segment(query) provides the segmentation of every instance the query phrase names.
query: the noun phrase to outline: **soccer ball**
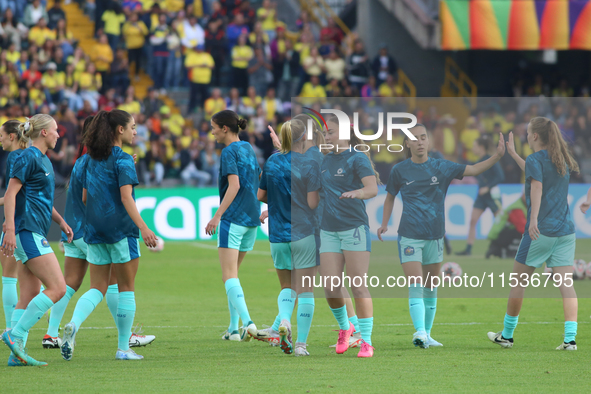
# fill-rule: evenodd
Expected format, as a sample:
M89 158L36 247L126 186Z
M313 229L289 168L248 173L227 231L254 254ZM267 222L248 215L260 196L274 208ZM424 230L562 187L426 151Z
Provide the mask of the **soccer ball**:
M587 278L591 279L591 263L590 261L587 265L586 274Z
M548 273L552 274L553 272L552 268L546 266L544 269L544 273Z
M60 240L59 244L58 245L59 250L63 253L65 253L65 249L64 246L63 241Z
M443 280L446 281L452 281L454 277L461 276L463 271L462 270L459 264L458 264L454 262L448 262L442 265L441 271L443 275Z
M157 239L157 243L155 247L148 247L148 249L152 252L160 252L162 251L164 247L164 243L163 239L158 237Z
M587 269L587 263L583 260L579 259L574 261L573 270L573 279L577 280L580 279L584 279Z

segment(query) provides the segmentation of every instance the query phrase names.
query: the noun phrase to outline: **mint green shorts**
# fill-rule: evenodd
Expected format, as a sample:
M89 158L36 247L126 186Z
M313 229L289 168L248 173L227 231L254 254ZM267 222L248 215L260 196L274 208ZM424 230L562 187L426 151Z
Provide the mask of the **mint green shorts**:
M399 257L402 264L413 261L417 261L422 263L422 265L428 265L443 262L443 238L432 240L422 240L407 238L403 236L398 236L398 245Z
M271 252L275 268L287 270L310 268L316 266L316 242L314 234L294 242L278 243L271 243Z
M141 256L140 251L138 238L131 237L127 237L113 244L88 244L87 260L92 264L96 265L121 264L126 263Z
M238 225L222 219L218 227L218 248L225 248L236 249L241 252L250 251L253 249L256 237L258 227L247 227Z
M88 246L84 241L83 236L69 243L66 241L63 242L65 257L77 258L78 259L87 260Z
M53 251L49 243L45 237L40 234L24 230L16 234L16 245L17 247L14 252L14 258L24 264L29 260L43 255L53 253ZM0 244L3 244L4 236L3 232L0 242Z
M575 234L571 234L558 237L550 237L540 234L538 240L531 240L528 232L526 231L523 236L515 259L518 262L532 267L539 268L546 262L546 267L550 267L572 266L575 254L576 238Z
M369 231L369 227L365 225L358 226L360 227L349 230L335 232L322 230L320 232L321 244L320 249L320 253L342 253L342 251L371 251L371 237Z

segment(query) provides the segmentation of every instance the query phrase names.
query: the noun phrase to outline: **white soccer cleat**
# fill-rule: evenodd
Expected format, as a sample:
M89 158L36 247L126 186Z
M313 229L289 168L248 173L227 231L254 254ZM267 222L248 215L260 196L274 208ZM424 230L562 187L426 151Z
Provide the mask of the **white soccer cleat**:
M575 341L572 341L568 343L564 342L558 347L557 346L556 350L565 350L570 351L577 350L577 346Z
M48 349L54 349L61 348L62 342L61 338L57 337L52 337L48 335L45 335L42 341L42 344L43 348Z
M419 332L415 332L413 335L413 339L412 343L416 346L414 347L419 347L425 349L429 348L428 340L428 336L425 331L421 331Z
M135 328L130 337L129 342L129 347L142 347L152 343L155 339L155 335L141 335L143 331L142 325L138 324Z
M428 338L427 343L429 347L442 347L443 345L437 341L435 340L428 334Z
M309 352L307 350L307 344L298 342L296 342L294 351L294 355L297 356L310 356Z
M492 332L488 332L487 335L490 341L504 348L510 348L513 346L514 342L513 343L513 338L507 339L502 336L502 331L497 333Z
M280 339L279 332L275 330L272 329L272 327L269 327L264 329L258 330L256 338L257 339L261 341L264 341L268 343L272 346L279 346L280 344Z
M152 343L155 339L155 335L139 335L135 333L132 333L132 334L129 341L129 346L132 347L142 347Z
M116 355L116 360L140 360L144 358L143 356L139 355L138 355L131 349L126 350L128 351L123 351L119 349L118 348Z
M251 320L248 324L240 328L240 341L245 342L250 342L253 337L257 337L257 333L258 331L256 326Z
M65 326L64 330L64 334L62 340L61 353L64 360L69 361L72 359L75 343L75 338L77 330L75 325L72 321Z
M237 330L235 330L231 332L228 330L226 330L222 336L222 340L236 341L240 341L241 340L240 336L240 332Z

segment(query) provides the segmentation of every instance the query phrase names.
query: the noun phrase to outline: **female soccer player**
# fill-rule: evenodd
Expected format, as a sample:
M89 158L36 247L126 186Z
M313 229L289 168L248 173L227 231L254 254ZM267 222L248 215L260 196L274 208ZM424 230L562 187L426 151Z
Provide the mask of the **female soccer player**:
M11 170L9 184L4 198L5 210L5 234L2 245L3 253L9 256L14 255L17 261L21 261L23 265L19 267L20 298L13 313L12 321L17 323L12 325L12 330L5 332L1 338L14 354L9 360L9 365L47 365L28 356L25 349L26 339L29 330L55 302L62 298L65 293L66 285L57 259L46 238L52 219L59 224L61 229L68 235L68 242L72 241L72 230L53 207L53 202L55 185L52 165L46 154L47 150L54 148L59 137L55 120L50 115L38 114L18 126L19 138L32 139L32 145L21 153ZM42 283L47 287L42 293L38 292Z
M84 144L79 146L78 158L71 172L65 210L65 220L71 227L74 233L72 243L66 243L66 235L62 233L65 256L64 267L64 276L66 283L66 295L53 306L47 332L42 341L43 348L60 348L62 344L61 338L58 337L58 331L63 315L72 296L79 288L82 283L88 269L87 252L87 245L83 240L85 225L86 208L82 200L84 178L86 174L86 165L90 156L84 153ZM112 270L109 284L106 295L107 305L116 324L119 294L114 271ZM139 335L133 332L130 339L130 347L147 345L156 338L151 335ZM82 136L83 139L94 117L89 115L84 122Z
M295 347L295 356L308 356L306 343L314 312L314 299L311 281L316 272L315 210L318 205L320 184L318 163L304 155L306 128L302 121L294 119L283 124L281 131L281 152L271 156L265 164L258 192L258 199L269 205L269 234L273 259L282 290L278 298L280 324L278 330L282 350L287 354L294 353L291 332L291 319L297 293L298 305L297 315L298 335ZM303 282L303 278L310 278L308 283Z
M304 152L306 156L316 161L321 168L324 158L324 154L320 151L319 147L325 143L325 138L316 121L311 118L309 114L299 114L293 118L303 121L307 128L309 123L308 120L312 120L313 136L313 140L307 140ZM351 336L349 340L349 347L353 348L361 346L362 341L359 329L358 318L353 305L351 296L346 287L342 286L342 295L345 300L348 318L351 324L357 329ZM322 214L324 210L324 193L322 189L320 191L320 202L316 212L317 223L315 235L317 250L317 265L320 266L320 256L319 252L321 244L320 235L320 224L322 220ZM331 345L331 347L336 347L336 345Z
M263 339L268 336L262 330L259 334L256 326L251 320L245 300L244 293L238 278L238 270L247 252L253 249L259 224L260 206L256 196L261 172L256 156L250 144L239 139L239 131L246 128L247 121L239 118L235 111L223 110L213 115L211 121L212 133L217 142L226 145L221 154L219 178L220 205L215 215L206 227L206 234L212 235L218 232L218 251L230 312L230 326L221 339L237 341L250 341L252 337ZM243 327L238 331L238 317L242 319Z
M442 345L430 336L436 311L437 299L437 288L427 279L439 275L441 263L443 259L443 239L445 232L444 200L450 183L454 179L460 179L464 176L477 176L490 168L499 161L506 150L502 134L496 153L488 159L473 165L464 165L445 160L434 159L428 156L429 142L427 131L424 125L418 124L410 130L417 140L404 139L404 143L407 149L407 160L397 164L392 168L386 188L387 192L383 210L382 224L377 233L380 240L387 231L394 204L395 196L400 192L404 204L398 232L398 251L404 273L409 281L409 304L410 314L416 331L413 337L413 344L422 348ZM422 278L418 282L415 278Z
M134 118L123 110L99 111L92 121L83 140L90 156L87 160L86 173L83 182L82 201L86 203L86 220L84 230L84 240L87 245L87 259L90 265L91 288L78 300L71 322L65 326L61 350L64 360L71 360L74 349L76 333L82 323L102 300L108 288L111 269L115 272L118 282L119 295L117 315L118 343L117 360L138 360L143 358L128 347L136 308L134 289L134 284L139 262L139 237L141 232L146 246L155 247L157 238L141 218L136 206L133 188L138 182L133 158L121 150L122 144L131 144L136 133Z
M6 328L10 330L13 311L18 301L17 282L17 276L18 266L14 256L7 257L3 253L0 257L0 261L2 268L2 300L6 324ZM7 190L10 177L10 172L16 160L20 154L27 146L28 140L19 134L18 126L22 123L16 120L9 120L0 127L0 142L4 151L9 152L6 163L5 188ZM0 205L4 205L4 198L0 198Z
M528 281L534 270L546 262L546 266L552 268L554 280L558 281L563 303L565 321L564 332L564 340L556 350L577 350L576 343L578 302L575 290L572 286L572 268L575 252L575 228L569 211L568 196L568 187L571 171L579 172L579 166L571 154L556 123L544 117L536 117L530 120L527 131L528 144L534 152L524 160L516 153L512 132L507 143L507 150L525 173L525 194L528 211L526 227L514 263L513 273L517 274L520 280L517 286L511 288L507 305L503 331L497 333L489 332L488 337L491 341L505 348L511 348L514 343L513 338Z
M52 308L47 332L42 341L42 347L47 348L61 348L62 342L58 335L59 325L70 299L81 285L88 268L87 255L87 246L83 239L85 220L85 212L86 208L82 200L83 179L86 172L86 165L89 155L82 155L83 145L80 145L79 154L71 173L67 195L64 218L73 231L73 239L71 243L64 242L65 234L61 234L65 253L64 268L64 276L66 284L66 294ZM85 135L93 116L89 116L84 121L82 137Z
M321 226L320 270L322 277L341 277L345 268L349 277L361 277L368 272L371 247L371 241L369 231L369 223L363 200L375 197L378 191L379 176L375 170L368 154L355 151L354 146L362 143L354 134L350 140L338 140L339 126L337 120L327 121L326 143L334 147L325 157L321 169L321 180L325 198L325 203ZM374 349L371 340L373 324L373 302L365 283L358 287L351 283L361 334L363 340L358 357L372 357ZM357 329L349 322L342 287L333 289L326 287L325 292L329 306L339 325L340 330L335 353L341 354L348 350L350 337Z
M496 217L502 206L499 197L493 197L490 190L496 186L504 180L504 173L499 163L496 163L492 168L479 175L477 178L479 186L478 196L474 203L470 221L470 226L466 249L464 251L456 253L456 255L466 256L471 255L472 246L476 237L476 226L481 215L489 208ZM491 158L488 153L492 144L491 138L487 135L483 135L474 142L473 147L473 152L480 157L479 163Z

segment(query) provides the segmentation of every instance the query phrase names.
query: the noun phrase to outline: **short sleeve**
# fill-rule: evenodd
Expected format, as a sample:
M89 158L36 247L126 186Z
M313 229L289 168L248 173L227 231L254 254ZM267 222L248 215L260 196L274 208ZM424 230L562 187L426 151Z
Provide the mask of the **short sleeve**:
M443 164L440 168L445 175L447 183L451 183L452 179L463 179L463 175L466 168L466 164L460 164L447 160L439 160Z
M532 179L543 183L542 167L541 163L535 155L531 155L527 157L525 167L525 177L526 181Z
M29 156L29 157L18 160L14 163L10 171L10 178L16 178L20 180L24 185L34 171L36 167L36 161Z
M118 185L120 187L127 185L135 186L139 184L136 171L134 162L132 157L128 154L121 152L116 162Z
M320 175L320 170L318 164L314 161L310 161L310 164L308 168L306 179L306 189L307 193L317 191L321 188Z
M397 195L400 189L400 179L397 167L395 166L394 166L391 171L389 176L388 179L386 187L386 191L393 196Z
M260 181L259 188L259 189L267 191L267 176L269 164L269 160L267 160L264 167Z
M221 176L227 176L231 174L239 175L238 171L237 158L236 152L228 147L222 151L221 166Z
M371 176L376 176L372 166L370 159L365 154L361 153L356 155L354 163L354 171L356 175L358 175L359 179L363 179L364 177Z

